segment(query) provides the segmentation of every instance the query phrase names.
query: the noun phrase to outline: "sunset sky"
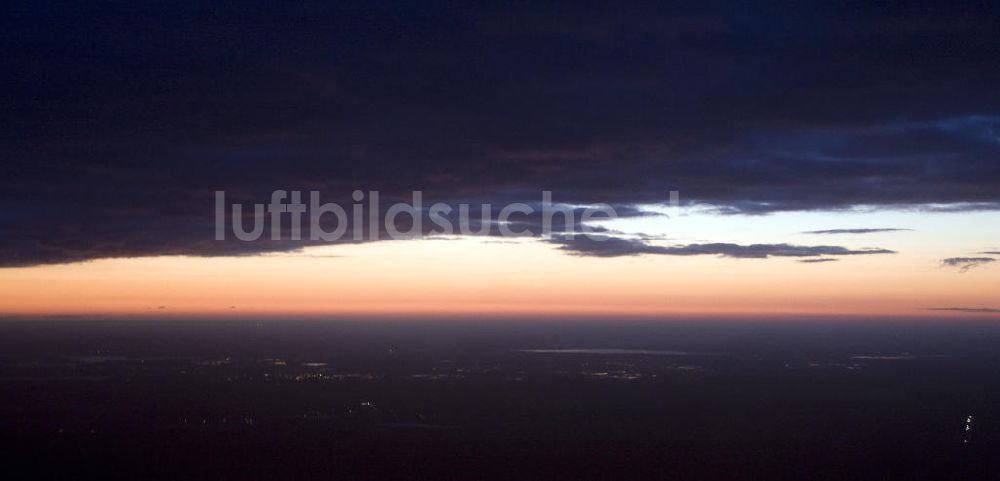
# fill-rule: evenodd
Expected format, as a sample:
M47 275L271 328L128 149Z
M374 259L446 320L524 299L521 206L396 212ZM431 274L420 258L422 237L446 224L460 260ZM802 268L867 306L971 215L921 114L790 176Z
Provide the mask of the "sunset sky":
M290 252L233 257L164 256L108 259L4 269L0 278L0 300L10 317L165 318L348 318L357 316L389 318L623 318L634 319L751 318L755 319L836 318L942 318L995 319L996 312L961 311L952 308L984 309L996 304L996 286L1000 285L1000 270L984 265L967 268L942 264L944 258L957 254L980 257L1000 235L1000 216L991 212L953 214L878 211L865 213L789 213L731 218L702 213L617 221L618 229L663 236L649 245L667 245L703 241L760 244L783 242L805 245L836 244L859 249L877 245L896 253L823 258L830 262L801 262L813 258L742 259L715 255L687 256L645 254L604 257L581 255L535 238L433 237L422 240L391 240L353 245L314 246ZM837 226L883 226L889 221L905 230L862 234L809 234L799 230Z
M19 9L1 19L4 45L15 46L0 62L8 73L0 169L0 318L477 319L914 319L939 321L1000 319L1000 129L1000 46L994 12L984 3L827 6L801 11L783 6L725 6L703 1L677 8L570 8L559 3L510 11L498 8L304 3L280 10L262 1L236 9L165 4L132 11L80 4L73 10ZM385 200L407 200L414 190L448 205L539 201L543 190L572 206L611 205L620 218L596 223L602 242L562 236L432 235L419 239L346 242L214 239L214 192L225 191L229 203L265 204L276 190L316 191L348 208L353 190L379 191ZM679 192L680 204L670 206L670 191Z

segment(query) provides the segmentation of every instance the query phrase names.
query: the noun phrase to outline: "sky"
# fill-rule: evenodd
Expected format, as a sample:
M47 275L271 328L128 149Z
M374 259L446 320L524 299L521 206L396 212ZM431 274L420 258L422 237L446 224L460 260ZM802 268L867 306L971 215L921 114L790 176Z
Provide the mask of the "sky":
M669 5L549 3L325 2L216 4L179 2L36 3L4 6L0 21L4 100L0 161L0 318L133 318L780 319L904 319L996 321L1000 313L1000 35L997 6L987 2L917 2L772 3L682 2ZM420 190L429 204L538 204L544 191L578 209L603 203L615 209L618 219L589 223L600 239L540 234L537 217L518 218L522 236L440 234L425 229L423 239L375 240L368 229L340 240L216 240L215 194L224 191L228 204L266 204L275 190L311 192L349 209L354 191L379 192L385 207Z

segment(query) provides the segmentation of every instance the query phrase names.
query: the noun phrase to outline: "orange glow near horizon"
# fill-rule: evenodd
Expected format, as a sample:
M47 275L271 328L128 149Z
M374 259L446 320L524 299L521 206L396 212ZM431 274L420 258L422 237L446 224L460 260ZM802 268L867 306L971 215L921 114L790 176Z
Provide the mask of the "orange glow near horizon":
M942 318L989 319L995 316L926 310L931 307L988 306L996 299L993 289L1000 277L994 268L961 274L940 268L932 258L914 255L854 256L821 265L804 265L792 259L731 259L701 256L653 256L605 258L570 256L537 241L502 242L480 239L449 240L389 241L369 244L311 248L296 253L224 258L163 257L100 260L83 263L0 270L0 315L10 318L73 316L99 318L309 318L379 317L392 318L640 318L647 319L750 318Z

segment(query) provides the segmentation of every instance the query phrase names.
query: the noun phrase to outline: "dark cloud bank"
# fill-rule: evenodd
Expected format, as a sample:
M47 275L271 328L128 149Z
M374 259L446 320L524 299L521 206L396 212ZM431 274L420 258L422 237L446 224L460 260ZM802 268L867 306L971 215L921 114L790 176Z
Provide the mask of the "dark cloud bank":
M665 200L672 189L687 199L713 203L729 213L757 214L783 210L843 209L862 204L943 210L994 209L1000 202L1000 46L995 2L939 2L888 4L861 2L818 5L692 3L688 5L586 7L570 2L533 6L440 6L365 2L297 3L248 2L234 7L175 3L5 5L0 20L5 99L0 144L0 265L7 266L153 254L234 255L299 248L303 242L222 243L213 241L213 192L225 189L233 202L265 202L272 189L320 190L346 203L352 189L379 190L388 197L422 189L428 199L450 201L534 200L543 188L563 202L607 202L620 207ZM660 247L620 240L598 247L565 244L570 251L601 255L651 254L750 257L869 254L837 247L705 245Z

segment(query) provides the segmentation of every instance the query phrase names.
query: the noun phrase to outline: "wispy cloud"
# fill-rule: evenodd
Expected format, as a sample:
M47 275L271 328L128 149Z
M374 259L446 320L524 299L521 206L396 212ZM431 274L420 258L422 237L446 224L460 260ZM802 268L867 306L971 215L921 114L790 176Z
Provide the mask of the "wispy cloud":
M863 234L887 232L910 231L913 229L897 228L851 228L847 229L833 229L823 230L805 231L804 234Z
M772 257L804 257L891 254L895 251L880 248L855 250L840 246L802 246L786 244L756 244L744 245L728 243L708 243L677 246L664 246L648 244L642 240L608 236L577 236L572 238L564 235L552 238L548 241L560 245L560 249L576 255L603 257L614 257L646 254L680 256L715 255L734 258L761 259Z
M808 263L819 263L834 262L838 261L838 259L830 258L819 258L815 259L802 259L797 262Z
M983 308L961 307L933 307L931 308L926 308L923 310L934 311L947 311L969 313L1000 313L1000 309L994 308Z
M995 258L985 257L954 257L943 259L941 262L943 266L950 267L954 267L958 268L960 272L966 272L971 269L977 267L994 262L995 262Z

